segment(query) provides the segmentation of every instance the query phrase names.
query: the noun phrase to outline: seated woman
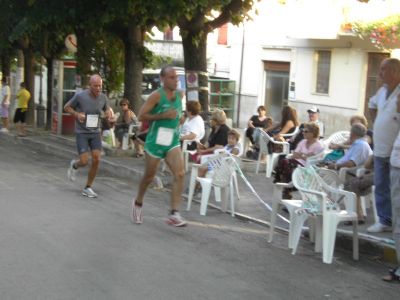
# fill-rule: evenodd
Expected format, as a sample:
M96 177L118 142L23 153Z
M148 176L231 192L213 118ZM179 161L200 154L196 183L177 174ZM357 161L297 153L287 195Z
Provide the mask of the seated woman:
M282 114L281 121L279 124L272 125L264 130L276 140L279 141L286 141L286 139L281 135L285 134L289 134L294 132L299 125L299 123L296 110L293 107L289 106L284 106L282 110ZM271 143L268 144L269 149L269 153L272 153L273 151Z
M291 158L286 158L279 160L278 165L275 169L275 178L274 182L283 182L287 183L291 182L292 177L292 173L297 166L305 166L307 158L317 154L325 150L322 144L319 140L319 128L317 124L313 123L305 123L303 132L304 136L304 139L300 141L295 150ZM291 199L290 189L284 189L283 193L283 198L287 199Z
M264 129L269 127L272 126L272 118L266 116L266 110L265 106L260 105L257 109L257 111L258 115L253 115L248 122L248 127L246 130L246 136L251 141L252 145L256 145L257 141L257 136L254 135L259 131L253 130L256 128L262 128Z
M226 115L224 111L219 109L217 109L212 112L210 120L212 130L208 139L205 145L198 143L197 146L197 151L192 158L195 162L199 163L202 155L211 154L215 150L224 147L228 142L228 137L229 127L225 124L226 120Z
M204 121L199 114L201 110L201 104L197 101L188 101L186 107L187 116L185 120L181 127L180 138L181 142L185 140L196 140L196 142L192 142L188 147L188 150L195 150L197 147L197 143L203 138L205 134L205 130Z
M121 112L121 114L117 121L115 128L115 135L119 143L119 148L123 147L122 146L122 140L125 133L128 133L129 127L132 123L133 124L137 123L137 118L130 106L129 100L127 98L123 98L120 102Z

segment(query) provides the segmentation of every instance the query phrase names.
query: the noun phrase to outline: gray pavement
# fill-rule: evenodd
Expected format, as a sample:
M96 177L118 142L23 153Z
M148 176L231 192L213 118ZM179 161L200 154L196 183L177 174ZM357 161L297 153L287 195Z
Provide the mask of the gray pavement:
M69 158L50 153L13 139L6 141L0 137L0 237L1 245L0 268L0 300L49 299L53 300L88 299L102 300L141 299L212 300L275 299L279 300L308 299L397 299L399 285L384 283L379 277L387 272L387 265L363 255L357 263L346 252L337 249L333 265L324 265L308 243L302 242L295 257L287 249L287 234L277 234L273 244L268 244L265 237L268 232L267 227L222 213L218 210L210 208L206 217L199 216L196 203L192 211L184 213L189 221L189 227L177 228L166 225L164 221L168 210L169 195L153 189L147 191L144 209L144 223L139 226L131 223L129 217L129 207L137 182L129 178L117 177L103 168L97 176L94 187L99 194L99 198L89 199L80 194L81 185L86 176L84 170L78 171L77 182L66 181L66 168Z
M10 133L0 133L0 139L28 146L36 150L58 155L66 159L66 167L70 159L76 157L75 141L73 136L58 136L43 130L35 129L29 129L29 137L21 138L16 137L12 130ZM365 229L374 221L369 217L366 224L360 226L360 255L369 255L388 262L395 262L395 253L391 233L368 234ZM250 222L254 222L269 227L270 212L264 204L260 202L248 187L244 181L239 177L239 181L240 199L236 208L236 217L241 218ZM143 173L144 167L144 158L135 158L131 156L126 156L127 153L113 153L113 156L105 155L102 160L101 168L114 176L134 179L136 181L140 179ZM272 179L265 177L265 172L260 172L260 174L255 174L255 161L243 161L242 168L245 176L254 189L265 203L271 205L272 199ZM338 233L336 249L340 248L351 251L351 232L347 230L349 227L341 226ZM163 190L167 190L170 185L170 177L168 172L164 172L159 171L153 187ZM288 224L278 219L278 230L282 232L287 232L288 228ZM211 200L209 205L214 208L218 208L217 204ZM187 187L190 174L186 174L186 185ZM193 206L191 210L198 210L199 206ZM279 212L285 217L288 217L283 211ZM182 208L186 208L186 200ZM307 243L306 239L302 242Z

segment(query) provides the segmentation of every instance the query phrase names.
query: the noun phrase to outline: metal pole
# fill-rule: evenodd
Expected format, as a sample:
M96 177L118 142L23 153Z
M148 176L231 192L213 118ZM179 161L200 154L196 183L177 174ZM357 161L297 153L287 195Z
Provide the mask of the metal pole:
M43 78L42 61L42 57L40 60L40 71L39 93L39 104L37 107L37 127L44 127L45 123L45 108L43 104L42 78Z

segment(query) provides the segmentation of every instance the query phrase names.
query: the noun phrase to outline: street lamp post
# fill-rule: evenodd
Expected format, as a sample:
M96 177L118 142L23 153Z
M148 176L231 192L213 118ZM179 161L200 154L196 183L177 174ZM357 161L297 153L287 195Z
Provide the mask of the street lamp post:
M44 127L45 123L45 111L46 109L44 105L43 106L42 83L42 77L43 72L42 67L42 58L40 61L40 73L39 92L39 105L36 107L37 111L37 127L40 128Z

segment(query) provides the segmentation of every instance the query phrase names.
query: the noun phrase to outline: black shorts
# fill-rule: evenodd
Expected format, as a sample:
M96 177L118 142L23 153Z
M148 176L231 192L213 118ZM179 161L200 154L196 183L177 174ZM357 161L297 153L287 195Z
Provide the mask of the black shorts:
M22 122L20 123L25 123L26 118L26 114L27 110L26 108L17 108L15 112L14 118L13 121L15 123Z

